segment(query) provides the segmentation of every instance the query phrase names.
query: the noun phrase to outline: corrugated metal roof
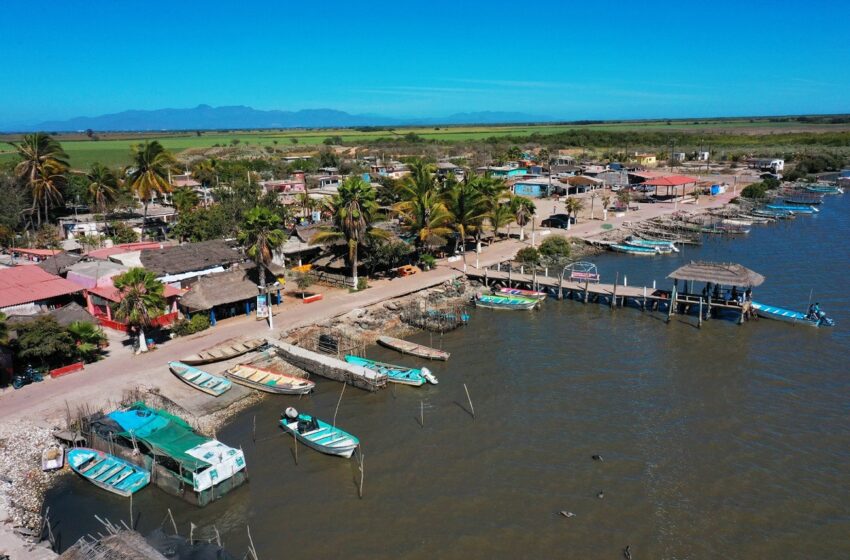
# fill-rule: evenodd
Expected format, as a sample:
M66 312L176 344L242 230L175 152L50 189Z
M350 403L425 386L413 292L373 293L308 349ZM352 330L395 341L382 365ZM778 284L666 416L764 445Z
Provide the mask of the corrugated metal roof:
M49 273L36 266L21 266L0 270L0 308L44 300L81 291L83 288L74 283Z

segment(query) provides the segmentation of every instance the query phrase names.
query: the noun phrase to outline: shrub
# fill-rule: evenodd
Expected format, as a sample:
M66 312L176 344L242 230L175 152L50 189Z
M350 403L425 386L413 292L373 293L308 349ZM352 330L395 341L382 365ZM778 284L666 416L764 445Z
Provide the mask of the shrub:
M359 277L358 280L357 285L357 289L358 291L363 290L368 288L368 282L366 277Z
M205 330L210 327L210 320L206 314L197 314L188 319L181 319L174 323L171 330L176 336L187 336Z
M433 268L436 264L436 259L433 255L429 254L425 254L420 257L421 264L428 268Z
M540 260L540 255L537 249L533 247L526 247L519 250L516 255L515 260L518 262L525 264L534 265L539 264Z
M745 198L752 199L761 199L765 197L768 187L763 181L758 183L754 183L744 188L741 192L741 196Z

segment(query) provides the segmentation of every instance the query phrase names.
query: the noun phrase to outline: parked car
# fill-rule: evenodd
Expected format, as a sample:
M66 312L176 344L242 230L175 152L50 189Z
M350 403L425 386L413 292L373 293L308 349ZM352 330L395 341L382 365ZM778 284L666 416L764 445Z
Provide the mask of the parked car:
M567 214L553 214L541 222L541 227L549 227L561 229L567 229L569 223L575 224L575 219Z

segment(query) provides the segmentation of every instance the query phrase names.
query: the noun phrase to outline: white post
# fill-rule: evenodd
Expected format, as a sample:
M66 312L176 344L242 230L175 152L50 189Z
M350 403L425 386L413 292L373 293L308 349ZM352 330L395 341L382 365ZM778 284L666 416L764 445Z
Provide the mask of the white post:
M624 282L623 286L626 287L627 285L627 277L628 276L624 275Z
M653 282L652 287L654 291L656 288L656 282L654 279Z

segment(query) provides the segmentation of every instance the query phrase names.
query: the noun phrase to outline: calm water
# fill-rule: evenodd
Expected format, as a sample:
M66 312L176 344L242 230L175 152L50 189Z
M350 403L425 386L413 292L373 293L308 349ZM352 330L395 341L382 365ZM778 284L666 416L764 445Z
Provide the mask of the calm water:
M679 317L666 326L662 315L551 299L536 313L475 311L470 325L432 342L452 352L450 362L432 366L441 384L421 389L398 387L375 394L346 388L337 423L360 437L365 453L364 499L357 498L355 462L323 456L301 447L296 467L290 444L275 426L280 412L288 403L330 419L342 386L321 380L316 394L301 401L275 397L240 416L218 435L224 442L245 447L251 483L205 509L194 509L152 487L134 498L143 532L160 524L169 506L184 531L191 521L209 531L216 525L229 549L241 556L245 549L249 524L260 558L561 558L621 558L621 549L629 543L635 558L846 558L850 556L850 304L850 196L829 198L820 215L754 229L746 239L713 238L677 257L638 258L606 255L597 260L604 281L626 273L630 286L659 280L685 261L696 258L739 262L765 275L768 281L754 293L757 300L804 310L812 296L839 324L833 329L805 328L764 320L737 327L731 320L711 320L699 331L693 317ZM48 500L66 547L84 532L95 530L94 512L115 519L128 517L128 502L102 493L76 477L68 477ZM398 362L415 363L376 348L369 356ZM468 385L476 412L475 421L469 416L462 382ZM252 416L257 415L257 444L251 442ZM425 406L425 427L419 425L420 398ZM559 509L577 513L571 520L556 515ZM602 454L604 462L591 461L592 454Z

